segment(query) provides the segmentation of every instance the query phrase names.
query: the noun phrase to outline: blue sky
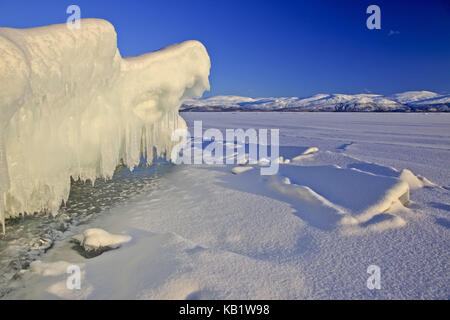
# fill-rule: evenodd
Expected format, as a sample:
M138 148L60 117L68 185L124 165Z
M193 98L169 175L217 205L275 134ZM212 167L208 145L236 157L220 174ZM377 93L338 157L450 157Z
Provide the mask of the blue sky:
M427 90L450 94L450 0L418 1L348 1L342 0L330 1L214 0L196 1L151 0L105 1L101 0L71 1L62 0L12 1L0 0L0 27L30 27L65 22L67 18L66 9L69 4L80 5L82 18L103 18L113 23L118 34L118 46L123 56L142 54L176 42L192 39L200 40L206 47L212 60L211 79L211 92L206 96L223 94L253 96L307 96L318 93L354 93L369 92L387 94L410 90ZM381 30L367 30L366 25L366 7L376 3L381 9ZM391 30L397 32L389 36Z

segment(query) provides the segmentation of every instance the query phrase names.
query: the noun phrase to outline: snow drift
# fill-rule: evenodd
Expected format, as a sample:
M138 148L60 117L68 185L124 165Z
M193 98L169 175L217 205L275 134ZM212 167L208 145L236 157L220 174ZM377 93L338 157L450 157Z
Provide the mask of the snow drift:
M202 44L196 41L188 41L136 57L122 58L117 47L116 33L113 26L107 21L95 19L82 19L80 29L69 30L65 24L26 29L0 28L0 216L4 229L4 219L23 213L31 213L46 209L56 212L63 200L67 199L70 190L70 177L93 180L97 177L111 177L117 165L122 161L133 169L143 158L149 163L156 157L171 151L171 130L187 126L177 112L183 100L201 96L204 91L209 89L210 60L206 50Z

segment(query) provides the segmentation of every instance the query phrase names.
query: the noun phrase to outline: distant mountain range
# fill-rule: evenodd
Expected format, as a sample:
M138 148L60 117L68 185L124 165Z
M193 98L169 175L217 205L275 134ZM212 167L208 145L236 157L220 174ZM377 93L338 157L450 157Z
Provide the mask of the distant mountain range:
M443 95L428 91L409 91L388 96L373 94L357 94L353 95L341 94L319 94L305 98L294 97L268 98L253 98L237 96L218 96L202 99L198 99L186 100L180 108L180 112L237 112L260 111L323 112L450 112L450 95Z

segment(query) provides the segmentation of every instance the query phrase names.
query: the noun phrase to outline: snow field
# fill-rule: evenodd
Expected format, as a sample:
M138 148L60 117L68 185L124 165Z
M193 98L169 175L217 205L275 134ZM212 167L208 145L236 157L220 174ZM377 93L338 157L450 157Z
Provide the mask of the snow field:
M87 260L73 249L70 241L59 241L42 260L46 263L63 261L82 265L83 278L81 291L66 290L64 279L24 271L17 282L19 288L6 297L76 298L81 299L109 298L238 299L254 298L281 299L344 299L429 298L446 299L448 295L448 205L449 170L447 165L449 137L444 128L449 124L441 116L414 116L407 119L390 115L353 115L347 116L320 114L315 115L255 114L248 115L194 114L186 116L187 124L191 123L190 117L203 120L208 126L221 128L269 126L273 123L282 124L280 134L280 156L290 160L314 145L318 150L309 157L281 164L278 176L261 177L255 169L232 175L233 166L190 165L177 167L161 177L159 188L124 203L89 224L76 227L72 232L78 235L88 228L101 228L115 234L128 234L133 240L116 249ZM381 290L370 291L367 287L367 267L374 264L381 268ZM409 202L403 196L408 189L410 196ZM429 181L418 188L418 181Z

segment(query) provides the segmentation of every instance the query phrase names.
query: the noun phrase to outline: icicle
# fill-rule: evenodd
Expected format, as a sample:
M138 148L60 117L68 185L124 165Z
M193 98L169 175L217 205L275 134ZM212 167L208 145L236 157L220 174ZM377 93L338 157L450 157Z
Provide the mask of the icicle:
M56 212L62 200L66 200L70 186L70 177L93 180L98 177L111 177L121 159L131 168L139 164L140 156L145 153L148 162L152 160L154 146L160 155L164 151L169 152L172 145L170 138L174 121L179 126L185 126L184 120L176 113L183 100L201 96L209 87L210 60L204 46L196 41L188 41L137 57L122 58L117 48L116 34L113 26L106 21L95 19L82 19L80 29L68 29L65 24L29 29L0 28L0 196L0 220L4 230L4 219L25 211L32 212L48 209Z

